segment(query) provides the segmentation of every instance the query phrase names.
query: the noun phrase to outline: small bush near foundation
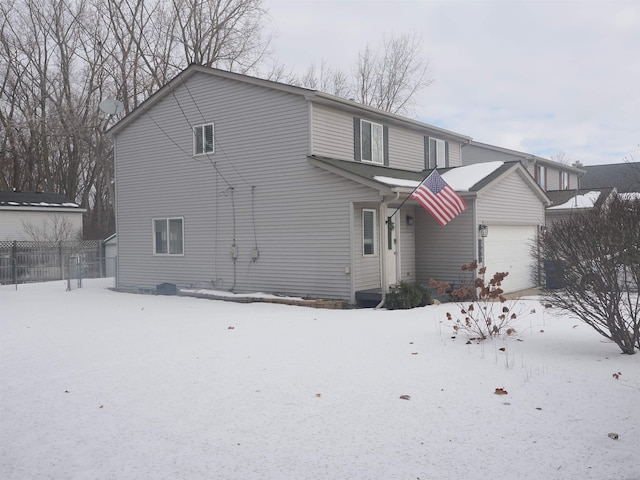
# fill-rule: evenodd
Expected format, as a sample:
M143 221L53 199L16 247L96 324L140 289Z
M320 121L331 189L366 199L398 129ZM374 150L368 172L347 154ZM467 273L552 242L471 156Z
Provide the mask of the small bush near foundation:
M399 285L392 290L386 297L384 307L390 310L401 309L408 309L425 306L429 304L431 300L431 294L430 290L419 284L401 281Z

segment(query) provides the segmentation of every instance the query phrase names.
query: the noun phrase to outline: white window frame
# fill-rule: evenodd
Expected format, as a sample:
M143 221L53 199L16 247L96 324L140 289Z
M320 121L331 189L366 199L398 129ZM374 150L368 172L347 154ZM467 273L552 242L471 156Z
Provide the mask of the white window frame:
M560 171L560 189L562 190L566 190L570 189L570 177L569 172L564 171Z
M429 137L429 168L446 168L446 141L435 138Z
M367 257L372 256L376 256L377 252L377 243L376 239L377 223L377 211L374 209L370 209L362 208L362 250L363 256ZM372 225L371 233L371 237L369 240L366 235L365 222L365 216L367 213L371 213ZM367 253L367 246L371 246L371 251Z
M377 164L384 164L384 129L383 125L365 120L361 120L360 123L361 157L361 161ZM365 148L365 137L369 137L370 141L367 149Z
M194 155L203 155L215 153L215 131L213 122L208 124L198 125L193 127L193 149ZM206 141L207 139L206 134L210 127L211 137L210 143Z
M170 217L166 218L152 218L152 240L153 256L184 256L184 217ZM179 239L172 239L171 223L176 221L180 221L180 236L178 244L180 248L180 252L172 251L178 246L174 243ZM156 231L156 223L160 224L164 221L165 229L165 236L162 240L164 247L163 251L158 252L158 242L157 233L161 233Z
M536 169L536 179L538 184L542 189L546 191L547 189L547 175L546 166L537 164L535 167Z

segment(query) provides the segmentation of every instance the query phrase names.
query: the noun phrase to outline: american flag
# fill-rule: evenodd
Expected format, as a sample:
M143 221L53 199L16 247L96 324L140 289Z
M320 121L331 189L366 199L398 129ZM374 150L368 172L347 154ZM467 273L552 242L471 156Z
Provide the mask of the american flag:
M440 225L444 226L459 214L467 208L467 206L463 198L452 189L442 178L435 169L414 191L410 196L415 199L437 220Z

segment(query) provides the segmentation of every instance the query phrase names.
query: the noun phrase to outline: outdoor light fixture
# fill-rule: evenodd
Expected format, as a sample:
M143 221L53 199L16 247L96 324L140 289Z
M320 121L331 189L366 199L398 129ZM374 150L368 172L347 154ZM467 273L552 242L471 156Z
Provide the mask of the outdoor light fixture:
M407 226L413 226L414 224L414 217L410 215L406 215L406 222Z
M488 235L488 226L485 224L481 224L478 226L479 232L482 238L486 238Z

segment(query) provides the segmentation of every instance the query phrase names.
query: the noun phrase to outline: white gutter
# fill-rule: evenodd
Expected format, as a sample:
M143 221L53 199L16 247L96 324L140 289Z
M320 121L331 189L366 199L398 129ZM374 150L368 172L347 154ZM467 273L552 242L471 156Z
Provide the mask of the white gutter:
M387 291L389 286L387 282L386 271L386 257L388 250L386 228L390 228L387 224L387 210L388 202L392 201L396 201L399 199L400 193L395 191L395 196L390 199L383 198L379 208L380 216L380 226L379 230L380 236L380 252L379 250L381 282L380 280L381 290L381 301L374 309L381 309L385 303Z

